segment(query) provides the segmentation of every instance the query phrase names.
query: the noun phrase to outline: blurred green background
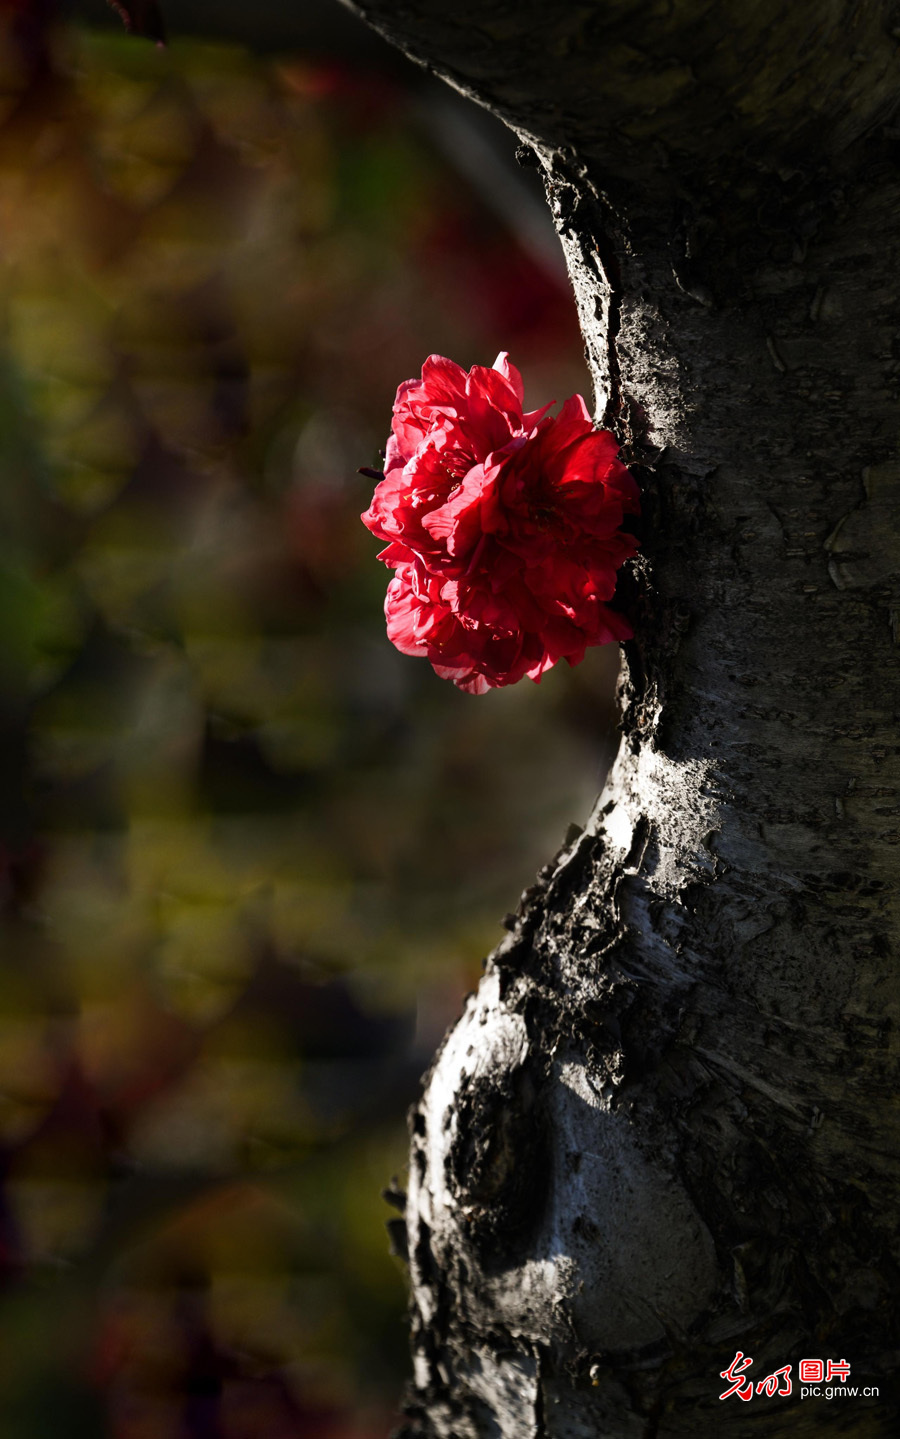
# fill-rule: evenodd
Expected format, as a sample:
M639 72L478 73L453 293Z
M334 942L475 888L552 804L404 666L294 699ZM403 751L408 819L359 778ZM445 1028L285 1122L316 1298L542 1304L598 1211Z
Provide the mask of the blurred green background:
M591 805L608 758L616 654L593 650L581 668L473 699L387 645L381 611L388 575L358 518L372 488L356 467L377 464L396 387L433 351L488 365L503 347L523 371L529 406L588 388L574 312L553 235L512 163L513 144L390 69L335 54L258 56L237 45L176 37L166 51L123 35L47 25L44 7L21 0L0 12L0 1100L0 1428L1 1439L372 1439L389 1434L407 1367L403 1267L388 1254L382 1187L405 1169L405 1114L420 1075L525 885Z

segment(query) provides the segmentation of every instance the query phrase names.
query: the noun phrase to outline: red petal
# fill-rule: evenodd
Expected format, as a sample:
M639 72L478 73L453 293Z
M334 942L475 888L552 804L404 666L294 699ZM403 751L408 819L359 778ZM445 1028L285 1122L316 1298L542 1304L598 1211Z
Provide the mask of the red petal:
M492 368L500 373L513 390L518 400L520 411L524 400L524 388L520 372L509 360L508 351L499 353Z
M472 694L483 694L488 692L494 685L485 677L470 667L450 667L437 664L433 664L434 671L441 678L451 680L459 689Z
M463 480L458 489L444 505L425 516L422 521L423 528L436 540L446 541L447 552L452 556L457 557L468 553L478 541L483 532L480 518L481 504L486 485L491 477L485 473L484 467L479 465L470 470Z

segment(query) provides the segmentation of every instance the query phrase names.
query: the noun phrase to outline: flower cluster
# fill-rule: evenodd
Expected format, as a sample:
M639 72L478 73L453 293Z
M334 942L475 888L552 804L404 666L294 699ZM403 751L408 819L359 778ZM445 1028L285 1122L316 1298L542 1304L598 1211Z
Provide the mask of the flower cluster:
M431 356L423 366L421 380L408 380L398 388L384 470L362 522L388 545L378 557L396 570L385 603L388 636L403 653L428 658L436 672L472 694L514 683L526 675L536 681L560 659L580 663L588 646L630 637L628 622L606 606L614 594L616 570L638 545L633 536L620 530L624 513L638 513L638 487L617 456L618 444L609 432L595 430L582 396L571 396L554 419L544 408L524 413L522 378L503 352L491 368L475 366L468 372L446 358Z

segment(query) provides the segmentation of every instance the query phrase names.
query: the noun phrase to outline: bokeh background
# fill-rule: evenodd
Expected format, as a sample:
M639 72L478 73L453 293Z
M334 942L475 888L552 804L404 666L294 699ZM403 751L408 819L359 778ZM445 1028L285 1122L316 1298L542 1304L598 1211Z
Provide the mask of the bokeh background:
M169 48L59 16L38 0L8 0L0 9L0 1414L1 1439L379 1439L390 1433L407 1367L403 1265L388 1253L386 1187L404 1188L405 1114L422 1073L523 888L587 813L610 755L615 654L593 650L582 667L475 699L387 645L381 611L388 575L358 518L372 488L356 467L379 464L395 389L434 350L470 366L508 349L524 375L529 406L589 388L572 302L542 200L515 166L513 137L315 5L295 38L238 25L202 35L203 16L168 5Z

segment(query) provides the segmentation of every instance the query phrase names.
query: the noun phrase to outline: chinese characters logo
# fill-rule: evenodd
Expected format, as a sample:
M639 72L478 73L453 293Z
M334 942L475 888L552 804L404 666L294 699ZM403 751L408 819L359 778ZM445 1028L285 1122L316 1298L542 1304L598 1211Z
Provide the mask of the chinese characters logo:
M731 1385L718 1396L721 1401L735 1396L743 1402L748 1402L756 1395L788 1397L792 1394L791 1364L784 1365L755 1382L746 1375L753 1363L752 1358L738 1350L733 1360L719 1376ZM850 1364L845 1360L805 1358L798 1363L798 1382L801 1387L801 1397L822 1397L817 1388L810 1388L822 1384L844 1386L850 1374ZM832 1398L833 1390L825 1391L824 1397ZM877 1390L864 1390L864 1394L877 1394ZM857 1389L845 1391L855 1396Z

